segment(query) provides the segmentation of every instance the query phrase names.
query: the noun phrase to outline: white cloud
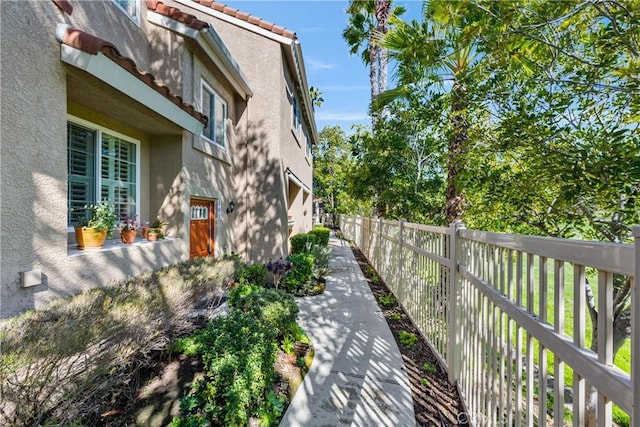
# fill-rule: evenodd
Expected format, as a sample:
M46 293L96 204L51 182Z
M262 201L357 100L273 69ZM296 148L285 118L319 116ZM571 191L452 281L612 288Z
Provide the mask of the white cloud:
M335 68L335 64L327 63L323 62L313 59L309 59L308 58L307 63L310 69L317 70L324 70L333 69Z
M366 113L362 112L333 112L328 111L324 112L316 112L315 117L317 121L351 121L349 122L357 121L370 120L370 116Z

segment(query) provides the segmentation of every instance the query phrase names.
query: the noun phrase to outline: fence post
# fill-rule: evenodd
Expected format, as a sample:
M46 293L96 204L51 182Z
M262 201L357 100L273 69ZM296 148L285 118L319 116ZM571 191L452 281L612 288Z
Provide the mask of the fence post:
M632 320L631 331L632 351L631 360L633 361L631 371L633 406L630 425L638 425L640 421L640 363L637 362L640 360L640 268L640 226L634 226L633 233L635 250L634 257L634 275L632 284L631 305Z
M407 219L400 219L399 224L399 254L398 289L398 296L400 303L404 306L406 306L404 299L403 271L404 259L403 249L404 245L404 225Z
M460 221L456 221L450 224L450 230L449 251L448 255L449 263L449 282L448 317L447 321L448 325L448 336L447 361L449 382L454 385L459 378L460 370L460 334L461 292L461 282L458 264L460 257L460 248L458 236L461 229L465 229L465 225Z
M378 227L378 249L377 264L375 267L379 274L383 274L380 270L382 266L381 262L382 258L382 252L381 254L382 246L382 219L379 217L377 217Z

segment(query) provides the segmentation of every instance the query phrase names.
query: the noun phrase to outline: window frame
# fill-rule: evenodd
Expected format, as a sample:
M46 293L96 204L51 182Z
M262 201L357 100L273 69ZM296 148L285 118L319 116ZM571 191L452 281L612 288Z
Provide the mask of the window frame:
M227 150L228 141L227 136L228 102L227 104L226 100L202 77L200 88L201 89L200 96L201 111L204 111L204 98L205 90L212 97L213 103L213 108L209 107L210 112L209 119L206 128L203 129L201 137L206 141L225 151ZM224 113L222 119L223 126L222 131L223 143L221 144L216 141L217 132L216 129L216 109L215 111L216 101L221 102L224 108ZM212 138L206 136L204 132L207 127L213 131Z
M135 167L135 215L140 215L140 190L141 184L140 180L141 172L141 159L140 155L141 149L141 144L139 140L111 129L69 114L67 116L67 124L71 123L88 129L96 133L95 143L94 168L94 193L96 198L95 202L100 202L102 182L102 149L103 133L120 139L134 145L136 158ZM67 231L70 232L74 231L74 227L69 224L70 213L69 210L69 200L67 200ZM69 184L69 165L67 164L66 178L67 180L67 192ZM68 141L69 136L67 133L67 151L69 142Z
M141 14L140 0L133 0L135 3L135 16L131 15L129 11L125 9L125 7L120 4L119 0L111 0L112 3L116 5L119 10L123 13L139 27L141 24L140 12Z

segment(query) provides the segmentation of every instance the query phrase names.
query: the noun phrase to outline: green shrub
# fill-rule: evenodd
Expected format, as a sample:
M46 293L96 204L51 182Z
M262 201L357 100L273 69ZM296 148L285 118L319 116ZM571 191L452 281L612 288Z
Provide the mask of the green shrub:
M300 233L295 235L290 238L291 248L291 254L307 253L311 251L313 247L316 243L316 236L312 234L308 233Z
M307 253L302 253L289 256L287 259L293 263L293 267L281 281L280 286L288 292L293 294L297 294L303 288L305 284L309 283L313 278L314 259L312 255Z
M239 300L248 295L259 292L264 288L254 284L241 283L230 291L228 297L228 305L231 307L236 307Z
M279 290L264 288L260 288L256 291L254 286L251 291L234 299L234 308L260 320L275 332L276 336L280 339L284 336L286 332L292 330L295 326L299 308L291 296Z
M313 234L316 238L316 244L324 247L328 246L330 235L330 229L325 227L320 226L316 226L311 230L310 234Z
M267 272L265 264L255 264L253 265L244 267L239 271L238 276L238 280L240 283L253 284L261 286L264 286L266 281L266 274Z
M328 247L324 247L319 245L314 245L310 253L314 258L314 273L315 277L320 278L326 276L330 271L329 265L330 257L330 251Z
M402 345L408 348L412 348L416 345L417 341L417 337L415 334L401 330L399 333L399 340Z
M390 293L379 297L378 300L381 305L386 308L390 308L396 305L396 299L393 294Z
M398 321L402 319L402 314L398 313L393 313L390 317L390 319L394 321Z
M195 382L190 393L181 399L180 406L181 416L172 421L172 426L211 425L248 425L250 417L261 417L278 412L281 400L271 395L276 376L274 365L276 358L277 346L275 332L266 322L238 310L233 310L228 316L215 318L208 326L189 337L177 341L175 348L189 355L197 355L202 357L205 369L205 378Z
M435 375L438 371L437 367L427 362L423 364L422 368L427 372Z

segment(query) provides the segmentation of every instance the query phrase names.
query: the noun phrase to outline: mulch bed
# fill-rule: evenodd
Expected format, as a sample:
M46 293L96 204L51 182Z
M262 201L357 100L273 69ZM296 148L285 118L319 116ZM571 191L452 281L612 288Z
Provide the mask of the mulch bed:
M390 308L386 308L378 302L384 316L394 336L403 358L406 370L408 374L412 390L417 426L462 426L467 425L463 408L457 389L449 383L447 374L439 363L428 344L411 321L402 307L398 304ZM379 297L391 293L382 279L375 281L367 280L377 302ZM415 334L418 338L417 343L411 348L401 345L398 334L403 330ZM366 276L367 267L373 268L358 247L352 245L351 248L361 269Z

